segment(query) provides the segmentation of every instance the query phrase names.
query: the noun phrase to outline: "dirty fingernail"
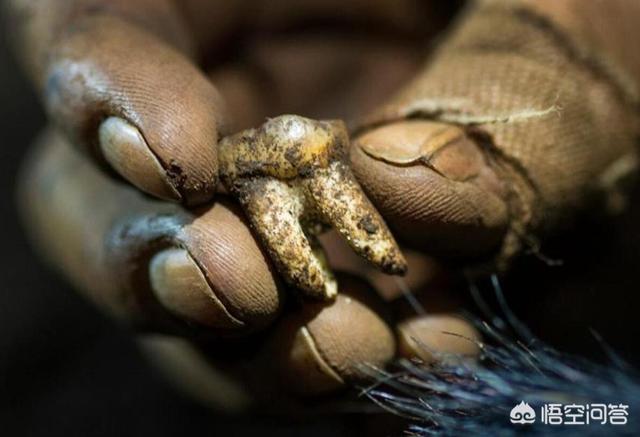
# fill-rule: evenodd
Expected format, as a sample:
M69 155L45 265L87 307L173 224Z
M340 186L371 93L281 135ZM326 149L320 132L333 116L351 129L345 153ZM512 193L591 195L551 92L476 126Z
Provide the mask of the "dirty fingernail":
M101 123L98 134L100 149L105 159L115 171L132 184L143 191L163 199L175 201L181 201L181 195L171 183L162 165L153 153L138 129L120 117L109 117Z
M455 180L464 180L479 173L484 163L481 149L465 133L459 126L437 122L421 120L408 120L387 125L377 128L361 136L357 141L360 148L370 157L392 164L401 165L424 164L433 168L448 178Z
M240 330L245 324L230 314L210 286L200 268L185 249L171 248L158 253L151 259L149 267L149 278L153 293L163 306L175 315L191 322L197 323L212 328L224 330Z
M417 120L408 120L379 127L363 135L358 139L358 143L365 152L373 157L397 164L410 164L429 156L445 145L464 137L464 133L459 127L437 122Z
M480 351L478 344L481 338L478 332L471 323L454 314L439 314L433 315L416 317L402 322L398 327L399 352L404 357L418 357L428 363L459 357L475 357L479 355Z
M391 360L395 352L395 340L391 331L384 321L361 301L351 296L348 290L352 285L352 281L340 278L341 289L335 301L328 304L309 304L303 313L291 316L282 322L274 338L280 349L279 357L282 377L288 388L301 394L311 395L330 392L345 386L346 383L366 378L368 366L381 368Z

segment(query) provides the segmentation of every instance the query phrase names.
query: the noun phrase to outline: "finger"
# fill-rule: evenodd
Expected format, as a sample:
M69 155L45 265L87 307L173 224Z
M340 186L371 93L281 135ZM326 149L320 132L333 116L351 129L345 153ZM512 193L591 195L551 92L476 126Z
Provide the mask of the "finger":
M446 360L477 357L480 353L479 344L481 337L477 330L471 323L455 313L446 313L414 317L401 323L397 326L399 355L409 358L417 357L426 363L431 363Z
M153 359L168 376L193 395L210 403L221 404L228 408L241 401L245 406L250 398L264 410L281 413L307 410L300 402L299 396L316 396L336 392L369 378L370 366L383 367L395 355L395 341L393 333L381 316L385 314L378 302L371 298L372 292L367 284L353 276L339 275L340 290L337 298L330 303L308 302L299 307L290 307L272 329L244 341L233 340L233 342L205 341L188 346L179 340L161 340L156 337L151 343L145 342L145 350L152 346Z
M497 249L502 240L508 224L508 211L503 187L482 150L459 128L446 124L412 120L399 122L373 129L357 138L350 154L355 175L396 235L407 244L437 253L470 256L480 256Z
M231 329L242 326L243 322L232 315L213 291L202 270L186 249L171 248L161 251L151 259L149 267L150 286L160 303L175 314L188 320L207 326L225 329Z
M237 333L249 332L267 325L279 311L282 297L278 283L265 256L256 243L239 211L223 202L219 202L176 231L171 246L155 254L149 262L149 274L151 291L167 309L187 320L215 329L220 332ZM126 263L145 249L139 241L129 247L127 242L110 241L115 266ZM116 235L123 226L133 226L137 220L148 222L145 218L127 221L110 231L110 235ZM142 234L142 238L150 238Z
M392 304L394 311L394 317L397 321L396 330L398 341L398 355L408 358L418 358L427 363L433 363L478 357L481 351L480 346L482 337L472 322L462 313L471 303L466 298L466 287L458 282L451 272L442 271L439 279L421 284L419 288L412 288L413 303L400 296ZM442 278L448 275L449 279Z
M146 327L184 333L211 332L217 335L238 335L254 331L268 325L278 313L282 304L281 287L268 260L259 247L238 210L223 202L190 214L177 206L147 199L131 189L109 180L70 148L59 136L51 133L41 139L40 145L29 160L21 182L23 212L33 239L52 262L66 274L78 288L99 304L120 316Z
M603 14L594 13L592 22L585 17L585 11L571 13L571 7L562 7L546 16L542 11L547 1L533 8L530 2L480 2L470 7L438 50L436 57L404 89L366 121L358 146L351 149L354 169L371 198L397 233L427 236L420 241L433 248L470 253L495 252L498 265L502 266L515 254L538 239L539 235L562 228L587 207L620 208L626 183L637 170L637 93L630 64L612 62L627 46L618 47L592 27L603 29L604 22L632 22L633 18L612 18L604 5L588 7L591 13L601 7ZM439 148L437 129L460 133L460 137ZM625 25L623 35L633 28ZM593 75L594 64L599 72Z
M280 311L284 299L283 288L267 255L263 252L251 231L240 209L226 201L222 201L209 208L191 223L183 228L177 236L178 241L192 256L205 275L211 287L225 306L231 315L243 323L242 332L248 332L268 325Z
M65 6L59 14L46 12L55 4L50 1L35 4L31 7L25 38L39 48L40 63L32 68L49 115L69 136L73 141L99 162L108 165L125 179L144 191L161 198L193 205L209 200L213 195L217 181L217 159L215 146L223 121L222 101L216 89L188 58L185 43L173 42L187 38L183 34L175 36L181 28L178 11L163 2L151 5L144 1L133 2L128 6L98 2L98 8L87 7L91 2L80 2L68 11ZM157 29L164 21L172 25L163 30ZM147 26L152 17L158 20ZM151 11L145 18L144 9Z
M460 291L455 277L447 270L433 259L418 252L403 250L408 266L408 274L399 281L370 267L348 250L346 244L334 235L323 236L322 241L326 248L330 264L334 269L355 274L368 280L380 296L394 308L394 319L399 321L396 326L399 355L409 358L417 357L428 363L454 357L476 357L479 353L480 335L473 325L460 314L466 303L460 296ZM412 294L407 298L406 293Z
M307 303L296 311L287 315L279 322L271 340L273 357L281 381L286 390L305 395L315 395L332 392L367 377L367 366L382 367L392 359L395 353L395 340L392 332L380 315L380 310L372 300L369 286L360 280L342 275L339 279L340 288L336 299L329 303Z

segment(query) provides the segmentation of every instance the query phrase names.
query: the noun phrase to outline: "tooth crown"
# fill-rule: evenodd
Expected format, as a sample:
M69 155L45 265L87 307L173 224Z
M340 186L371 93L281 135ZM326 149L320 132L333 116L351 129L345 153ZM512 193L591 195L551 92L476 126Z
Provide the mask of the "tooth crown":
M239 200L252 225L279 271L288 283L308 295L319 298L334 298L338 286L315 236L331 225L344 237L355 252L388 273L401 274L406 270L406 263L396 243L381 217L363 193L346 162L348 135L344 123L337 121L317 121L293 115L284 115L269 120L259 128L247 130L225 138L220 142L219 156L221 180L227 190Z
M283 115L270 119L257 129L250 129L224 138L219 146L220 174L222 178L231 179L252 176L270 176L283 180L311 176L316 169L327 168L331 161L344 159L348 139L346 127L342 121L317 121L294 115Z

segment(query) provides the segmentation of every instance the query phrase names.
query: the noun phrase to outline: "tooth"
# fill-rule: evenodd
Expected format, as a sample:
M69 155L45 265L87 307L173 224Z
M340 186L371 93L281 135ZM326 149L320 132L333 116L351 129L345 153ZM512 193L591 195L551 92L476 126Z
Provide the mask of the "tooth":
M342 235L357 254L365 258L384 271L393 274L402 274L406 272L407 264L385 223L367 198L363 194L359 185L345 163L336 160L328 168L317 170L314 176L304 181L309 193L313 200L320 215Z
M358 254L388 273L401 274L407 270L406 262L383 220L365 196L345 162L349 136L344 125L341 121L318 121L292 115L283 115L269 120L259 128L247 130L222 139L219 144L220 176L226 190L238 198L253 226L280 272L289 283L316 297L332 298L337 292L337 284L331 273L315 234L319 233L324 225L334 226Z
M289 283L312 297L327 299L333 298L337 292L337 284L328 266L321 248L314 236L305 234L300 223L300 216L304 208L304 200L299 191L278 180L267 178L258 178L235 185L236 191L254 229L261 239L280 272Z

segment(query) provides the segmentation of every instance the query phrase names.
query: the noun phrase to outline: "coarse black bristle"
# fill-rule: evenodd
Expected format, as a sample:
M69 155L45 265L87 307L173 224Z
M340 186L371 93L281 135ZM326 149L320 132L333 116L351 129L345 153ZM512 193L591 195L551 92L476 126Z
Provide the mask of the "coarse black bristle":
M640 435L640 376L636 370L619 357L594 333L607 355L607 364L600 364L585 358L562 353L527 333L526 341L515 340L501 329L476 319L475 323L487 341L478 344L482 353L477 361L449 354L430 353L438 358L436 363L427 364L417 360L400 359L387 371L371 367L366 368L374 381L371 386L363 388L362 393L381 407L408 420L406 434L417 436L443 435L448 436L559 435ZM628 404L628 423L622 426L594 424L579 426L552 426L536 422L530 425L513 425L509 419L511 409L524 401L538 411L545 404ZM513 315L507 314L508 325L520 334L525 328Z

